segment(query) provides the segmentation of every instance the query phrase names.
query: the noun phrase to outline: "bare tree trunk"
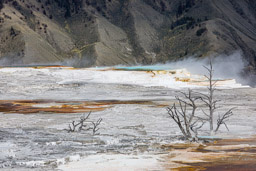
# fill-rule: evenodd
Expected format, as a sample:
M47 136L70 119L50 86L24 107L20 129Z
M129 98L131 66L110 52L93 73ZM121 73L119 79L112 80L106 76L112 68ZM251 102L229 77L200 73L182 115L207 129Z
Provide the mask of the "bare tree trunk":
M210 133L213 134L217 132L220 126L220 125L224 124L228 130L226 123L225 125L225 122L227 119L228 118L234 114L232 112L233 108L231 109L227 112L221 117L219 115L219 119L217 121L217 127L214 131L213 120L214 122L214 113L217 108L216 104L221 100L214 100L214 93L216 89L215 87L217 82L218 81L213 81L213 74L214 72L212 64L212 60L210 58L210 66L209 68L205 66L203 67L208 71L208 75L205 75L209 82L208 91L208 95L203 94L199 93L202 96L201 99L206 105L208 108L209 113L206 113L204 110L203 112L207 117L207 119L206 119L209 123L210 129Z
M212 62L210 59L210 64L209 79L209 109L210 115L209 119L210 125L210 130L211 134L213 130L213 117L214 109L213 100L213 96L214 90L212 81L213 77L213 73Z
M213 124L214 116L214 112L216 109L216 103L219 101L215 101L214 98L215 85L217 81L213 81L213 72L214 72L212 64L212 60L210 60L210 66L209 68L205 66L204 67L208 72L208 76L206 75L204 76L208 79L209 83L208 90L208 95L203 95L202 100L206 105L208 107L209 113L209 114L204 113L208 118L209 125L210 127L210 131L212 135L214 129Z

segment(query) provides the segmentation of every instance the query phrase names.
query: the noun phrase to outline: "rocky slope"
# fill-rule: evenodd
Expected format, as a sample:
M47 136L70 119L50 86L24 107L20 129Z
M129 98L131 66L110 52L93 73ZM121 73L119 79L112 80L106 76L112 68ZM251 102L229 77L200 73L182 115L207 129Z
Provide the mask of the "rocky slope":
M248 69L252 71L256 64L256 1L249 0L157 0L48 0L0 0L0 49L1 65L51 64L64 64L78 67L126 64L149 64L174 60L193 55L199 57L223 53L228 54L236 50L241 50L245 58L248 62Z

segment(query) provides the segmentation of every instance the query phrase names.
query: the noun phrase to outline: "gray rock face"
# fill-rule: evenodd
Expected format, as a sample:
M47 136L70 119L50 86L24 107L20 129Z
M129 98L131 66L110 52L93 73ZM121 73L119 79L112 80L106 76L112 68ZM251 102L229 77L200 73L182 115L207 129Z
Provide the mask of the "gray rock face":
M72 0L58 1L60 0L36 1L28 0L25 2L17 1L1 3L0 22L0 49L1 65L53 64L59 64L70 65L78 67L115 65L120 64L130 65L135 64L149 64L169 61L178 59L193 55L199 57L223 53L228 54L236 50L241 50L245 58L248 62L248 70L254 70L256 58L256 11L255 13L256 2L251 0L247 1L232 0L225 0L221 1L217 0L177 0L173 1L161 0L109 0L105 1L83 0L78 1Z

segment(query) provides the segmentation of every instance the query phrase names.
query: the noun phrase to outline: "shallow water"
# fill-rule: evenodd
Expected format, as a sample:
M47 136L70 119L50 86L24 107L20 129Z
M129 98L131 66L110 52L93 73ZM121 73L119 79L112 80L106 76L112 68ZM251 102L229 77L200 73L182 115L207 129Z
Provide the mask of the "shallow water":
M171 68L170 66L162 65L154 65L150 66L150 65L148 66L139 66L123 67L115 67L115 69L125 70L136 71L154 71L169 70L173 70L178 68Z

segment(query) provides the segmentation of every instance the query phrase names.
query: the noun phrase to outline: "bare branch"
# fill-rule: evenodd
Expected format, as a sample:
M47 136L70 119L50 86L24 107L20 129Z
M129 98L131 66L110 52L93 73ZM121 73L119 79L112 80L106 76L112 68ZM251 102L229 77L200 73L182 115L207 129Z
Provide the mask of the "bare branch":
M194 96L192 90L189 90L188 93L180 92L181 95L182 93L183 98L177 96L175 97L178 102L178 107L175 103L171 106L173 107L168 107L167 110L169 115L175 122L179 127L182 133L186 139L188 139L192 138L191 131L190 133L191 127L191 125L195 123L193 121L195 117L195 111L196 113L197 106L195 102L200 99L200 96Z
M233 114L232 110L235 108L230 108L232 109L229 109L226 113L221 116L219 114L219 118L217 120L217 129L216 127L215 132L217 132L222 124L224 124L227 130L229 131L229 130L225 122L227 121L227 119L233 115Z
M211 70L211 69L203 65L203 66L210 74Z
M98 121L96 123L95 122L92 122L93 125L92 131L93 130L93 135L96 135L99 134L97 133L99 129L98 126L99 126L102 120L102 118L98 119ZM97 133L97 134L96 134Z
M79 121L77 123L74 121L70 122L72 123L68 125L68 129L63 129L66 130L68 133L73 132L77 132L75 131L79 132L83 130L84 131L92 130L93 134L93 135L97 135L96 134L99 129L98 126L99 126L102 120L102 118L98 119L98 121L97 122L89 121L88 122L89 117L91 114L91 112L90 112L86 115L88 116L83 115L81 116ZM89 126L89 123L93 124L92 125L92 127Z
M204 115L208 117L209 119L210 116L202 109L201 109Z

